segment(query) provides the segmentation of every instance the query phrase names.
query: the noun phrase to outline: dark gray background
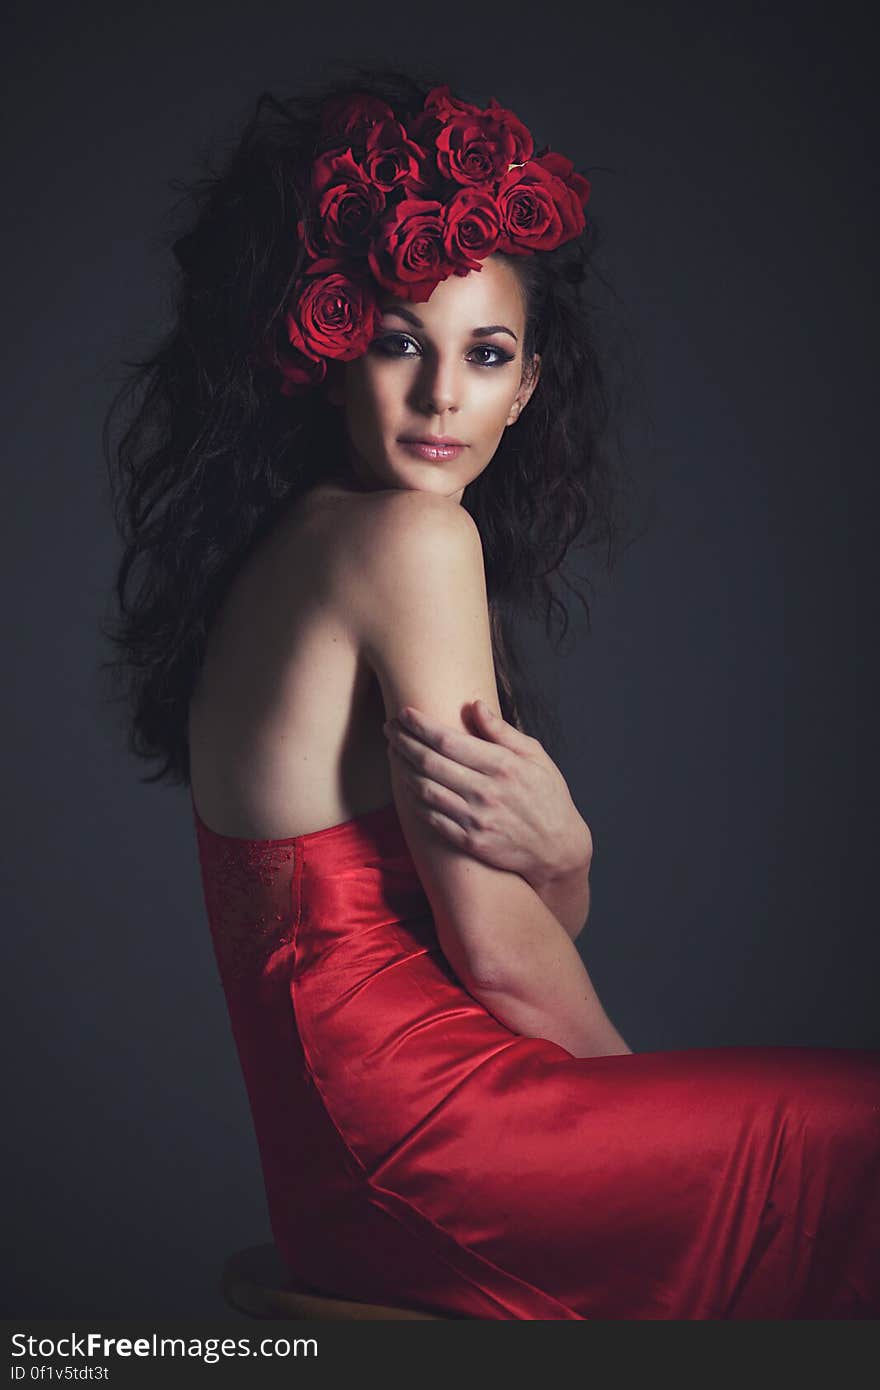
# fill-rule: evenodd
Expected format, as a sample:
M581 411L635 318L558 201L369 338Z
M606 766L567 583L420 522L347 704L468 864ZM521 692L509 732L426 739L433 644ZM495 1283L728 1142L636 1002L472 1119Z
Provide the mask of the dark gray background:
M284 95L332 59L428 63L472 99L509 104L538 136L593 171L592 209L607 233L603 258L642 365L644 406L630 426L630 459L656 503L653 525L597 590L591 638L575 603L572 653L533 643L566 733L565 777L595 836L592 916L583 937L585 957L607 1009L635 1051L752 1043L877 1048L876 663L876 130L867 6L647 4L509 6L457 11L408 4L159 3L137 9L107 4L17 7L6 42L4 430L6 657L6 1052L12 1094L8 1110L6 1316L221 1314L216 1276L228 1250L269 1238L257 1149L206 927L186 792L142 786L99 699L99 630L118 552L104 491L99 429L121 358L149 351L166 319L170 260L162 245L172 177L191 175L201 145L234 129L264 86Z

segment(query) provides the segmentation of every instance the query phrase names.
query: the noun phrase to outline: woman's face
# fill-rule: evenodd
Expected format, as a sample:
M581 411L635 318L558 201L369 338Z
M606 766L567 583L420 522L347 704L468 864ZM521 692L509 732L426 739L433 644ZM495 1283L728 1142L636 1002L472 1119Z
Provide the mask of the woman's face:
M328 364L327 399L344 410L348 443L348 468L355 488L389 488L434 492L460 501L465 487L482 473L494 455L505 428L516 420L538 381L539 357L534 356L532 373L524 372L522 349L525 325L525 306L517 275L504 261L490 255L465 276L452 276L438 284L427 301L416 304L386 292L378 299L382 312L374 339L366 352L352 362ZM405 441L428 440L433 436L450 436L464 445L453 455L424 456Z

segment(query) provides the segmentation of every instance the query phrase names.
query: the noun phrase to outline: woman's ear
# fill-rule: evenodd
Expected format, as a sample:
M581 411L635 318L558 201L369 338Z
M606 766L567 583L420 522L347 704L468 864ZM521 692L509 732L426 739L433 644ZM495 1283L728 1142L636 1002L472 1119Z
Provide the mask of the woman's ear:
M531 396L539 380L541 359L539 354L533 354L529 368L523 371L521 382L515 397L506 424L515 423Z

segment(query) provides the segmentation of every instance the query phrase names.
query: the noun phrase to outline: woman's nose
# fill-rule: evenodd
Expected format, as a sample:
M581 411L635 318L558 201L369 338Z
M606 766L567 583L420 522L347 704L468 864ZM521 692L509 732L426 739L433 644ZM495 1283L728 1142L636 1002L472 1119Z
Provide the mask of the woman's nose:
M418 393L423 409L431 413L441 415L448 411L457 409L460 403L460 381L455 363L438 357L433 360L426 359L418 379Z

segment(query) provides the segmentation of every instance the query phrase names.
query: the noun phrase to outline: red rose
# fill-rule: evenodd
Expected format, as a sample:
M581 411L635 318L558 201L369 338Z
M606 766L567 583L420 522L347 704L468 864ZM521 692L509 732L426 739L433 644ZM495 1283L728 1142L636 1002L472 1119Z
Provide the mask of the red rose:
M375 331L376 303L373 289L365 280L353 279L339 263L327 259L316 261L298 283L292 308L285 317L290 345L307 357L350 360L364 353Z
M436 136L442 128L443 123L433 111L423 111L403 117L403 122L408 138L426 150L434 150Z
M385 192L390 192L399 186L422 182L427 177L426 153L419 145L409 139L403 126L397 120L385 120L374 125L367 138L364 165L368 177Z
M456 265L455 274L465 274L471 269L481 269L480 260L496 249L501 230L498 206L493 196L477 188L460 188L446 207L443 247L447 258Z
M329 186L341 183L351 183L355 184L367 182L365 171L355 158L350 147L339 147L329 150L316 157L312 168L311 189L313 197L317 197Z
M441 123L435 134L438 170L445 177L463 184L480 185L494 181L507 171L510 164L527 160L533 152L533 139L523 123L493 97L485 110L452 97L448 85L431 90L425 101L425 111Z
M521 163L531 157L534 148L531 134L515 114L500 104L495 97L490 98L489 105L485 109L451 96L449 85L444 85L431 89L424 102L424 112L430 113L443 125L452 120L461 121L462 117L486 118L500 128L504 128L513 143L513 151L508 162Z
M509 131L482 113L472 116L466 112L456 116L451 116L436 136L436 157L438 170L442 176L461 184L485 185L492 183L505 173L514 156L516 145Z
M482 114L480 107L451 96L451 90L449 84L444 84L431 89L426 96L423 105L423 111L434 115L441 123L445 123L448 119L457 117L461 115L478 116Z
M586 178L574 171L573 162L565 156L557 152L546 150L533 160L556 176L570 189L581 208L585 207L591 193L591 184Z
M533 138L528 129L514 113L502 106L492 96L484 114L491 117L498 126L504 128L513 143L514 152L511 156L510 163L523 163L532 157L534 150Z
M585 224L582 204L575 190L554 171L554 156L549 155L540 160L531 160L519 168L512 168L503 177L498 187L497 200L503 229L497 249L505 253L524 254L538 250L551 250L581 232Z
M339 137L342 144L360 145L364 143L373 125L387 119L394 119L394 112L385 102L369 93L342 93L327 97L321 105L321 138Z
M421 111L404 117L404 122L409 138L430 153L431 170L436 178L436 141L448 119L465 115L480 117L480 108L451 96L449 85L434 87L427 95ZM418 189L420 196L430 197L430 189L426 184Z
M417 144L413 147L418 151L417 168L415 173L407 174L399 186L406 197L430 201L437 200L437 171L434 153Z
M343 151L330 151L316 160L312 180L314 213L297 224L298 233L310 255L321 258L338 254L340 250L353 255L364 254L378 218L385 206L384 191L372 181L354 158L350 148Z
M452 272L452 267L445 261L443 249L445 222L443 205L437 201L405 197L388 214L368 254L368 263L376 279L390 291L417 302L427 300L437 284Z

